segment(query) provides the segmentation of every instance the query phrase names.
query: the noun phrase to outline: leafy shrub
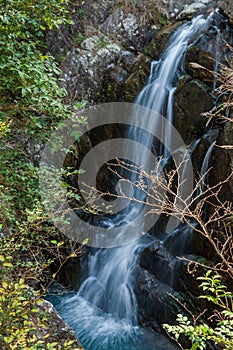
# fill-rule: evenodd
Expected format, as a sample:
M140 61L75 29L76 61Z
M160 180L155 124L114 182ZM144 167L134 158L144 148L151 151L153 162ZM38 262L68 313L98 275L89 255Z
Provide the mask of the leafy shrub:
M177 325L171 325L165 324L164 328L178 341L181 335L183 335L191 341L192 345L191 350L195 350L197 349L202 350L206 349L207 343L208 342L219 345L227 350L232 350L233 346L233 294L227 290L226 286L221 281L221 276L218 274L213 275L211 270L209 270L204 277L198 277L202 282L200 286L204 292L208 293L199 297L208 300L215 304L220 309L216 313L215 317L217 322L215 327L212 327L205 323L201 323L200 319L194 317L191 319L181 314L177 314Z
M59 78L61 73L53 57L47 53L44 41L45 30L59 27L63 23L70 25L66 5L68 0L8 0L0 2L0 190L1 194L0 203L0 321L1 336L0 341L0 349L20 349L24 350L51 349L77 349L75 342L71 340L61 344L55 341L53 335L46 331L50 322L49 315L40 310L40 294L28 286L39 287L43 290L43 285L52 280L51 272L44 273L55 259L61 264L64 260L74 256L74 252L67 256L67 249L59 234L52 225L40 201L40 194L38 188L38 169L33 164L30 153L25 146L31 142L43 144L49 136L59 121L73 115L73 107L66 103L66 92L62 87ZM39 337L38 332L43 329L44 337Z

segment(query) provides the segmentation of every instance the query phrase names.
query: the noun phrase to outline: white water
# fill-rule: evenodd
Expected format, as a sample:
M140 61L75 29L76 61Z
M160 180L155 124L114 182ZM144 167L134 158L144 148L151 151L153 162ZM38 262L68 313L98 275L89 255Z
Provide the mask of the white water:
M215 60L214 73L213 90L216 91L217 89L217 76L219 68L220 63L220 52L219 50L221 38L221 33L220 29L216 27L217 34L216 37L215 54Z
M206 181L208 174L208 168L211 154L216 143L216 141L213 141L209 147L204 158L201 169L200 173L202 185L201 184L201 189L202 191L205 185L206 185Z
M146 244L141 239L133 243L117 248L93 250L89 253L87 275L81 286L79 291L75 296L66 298L59 306L59 311L66 322L70 324L83 344L86 350L108 350L159 349L175 349L176 347L160 335L144 332L137 324L137 304L134 289L135 278L134 273L139 254ZM135 102L150 108L164 115L172 124L173 114L173 102L178 76L178 71L182 71L182 62L190 40L204 29L208 21L199 15L189 23L182 25L172 37L166 50L158 62L152 62L150 77L148 83L140 93ZM137 139L148 148L152 147L152 138L145 137L144 133L135 133L134 129L129 129L128 133L133 139ZM139 149L135 149L137 164L139 165L146 161L144 153ZM169 127L164 130L166 142L170 143L170 131ZM150 127L152 136L156 127L156 123L151 118ZM169 156L165 148L164 157Z
M170 148L171 138L171 125L173 121L173 101L177 83L180 73L183 69L184 55L188 47L190 39L202 31L209 21L200 16L198 16L191 21L193 22L180 26L170 40L167 48L159 61L152 62L150 75L148 83L139 94L135 102L137 104L142 105L151 109L166 117L168 122L164 128L163 132L165 136L161 138L166 140L166 149L162 146L160 150L157 150L159 154L167 158L169 157L168 149ZM153 135L157 126L154 120L150 117L150 130ZM144 137L143 142L142 142L146 147L151 148L152 139ZM142 164L145 155L139 152L138 159L138 164ZM143 136L139 134L137 138L143 137ZM134 131L129 130L129 134ZM142 129L143 127L143 120L142 122Z

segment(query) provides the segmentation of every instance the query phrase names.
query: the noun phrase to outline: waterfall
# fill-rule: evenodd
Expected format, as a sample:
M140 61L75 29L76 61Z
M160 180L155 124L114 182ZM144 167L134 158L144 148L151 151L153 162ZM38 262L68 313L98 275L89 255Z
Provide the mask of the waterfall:
M211 154L214 147L216 143L216 141L213 141L209 147L204 158L201 168L200 175L202 179L201 191L203 189L205 185L206 179L208 175L208 168Z
M177 83L180 74L183 70L184 55L189 44L190 39L200 32L207 23L203 16L198 16L192 20L192 22L180 26L171 38L165 51L159 61L152 62L150 76L148 82L139 94L135 101L136 104L142 105L151 109L166 117L167 123L163 131L165 136L161 138L166 140L166 149L161 144L161 148L158 153L166 158L169 156L168 150L171 139L171 129L170 127L173 121L173 101ZM146 147L151 148L152 139L144 137L142 142ZM150 117L150 130L153 135L157 126L153 119ZM145 155L139 152L138 160L138 164L141 164ZM142 139L143 135L137 134L137 138ZM130 135L133 131L129 130ZM142 122L142 129L143 127L143 120Z
M79 338L87 350L148 349L154 349L156 345L141 335L143 330L138 326L137 313L137 304L134 291L135 271L139 254L148 243L144 238L120 247L104 249L91 249L88 258L87 276L76 295L66 297L59 307L59 311L64 319L68 323L73 326ZM171 142L171 131L169 127L173 119L173 103L175 90L182 67L185 53L189 45L190 40L200 33L208 24L208 20L199 15L190 22L180 26L170 40L167 47L160 60L151 64L151 70L148 82L136 99L135 103L147 107L161 114L167 118L168 126L163 130L166 146ZM146 148L151 149L153 142L153 138L147 136L134 128L128 128L128 138L139 140ZM135 149L137 164L146 163L145 154L142 149ZM159 156L169 157L168 147L162 145L158 151ZM164 341L164 345L158 345L158 349L177 349L174 345L169 344ZM155 122L151 117L150 122L150 128L152 136L157 126ZM135 178L130 178L133 183Z
M216 91L217 89L217 76L219 68L220 63L220 49L219 51L221 38L221 33L220 29L216 27L216 29L215 27L217 33L216 38L215 55L215 60L214 73L213 90Z

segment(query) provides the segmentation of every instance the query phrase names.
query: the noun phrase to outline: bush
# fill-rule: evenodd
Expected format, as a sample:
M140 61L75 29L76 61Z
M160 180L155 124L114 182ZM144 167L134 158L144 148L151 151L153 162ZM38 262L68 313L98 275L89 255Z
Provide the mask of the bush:
M66 103L66 92L61 86L59 79L61 73L53 57L46 52L46 48L43 42L45 31L53 28L57 28L63 23L70 25L66 5L68 0L9 0L0 2L0 182L0 233L1 237L0 244L0 324L1 332L0 349L78 349L73 340L60 344L54 340L53 335L46 331L50 322L48 314L40 311L40 293L33 290L29 285L38 288L43 292L44 285L53 280L48 267L57 259L60 264L75 254L72 250L67 256L67 249L59 234L52 225L40 202L40 196L38 188L38 169L33 165L32 156L26 147L31 143L43 144L60 121L71 116L73 112L72 106ZM41 328L45 333L42 339L37 335Z
M201 320L201 318L192 315L192 319L182 314L177 315L177 325L172 326L167 324L163 325L163 326L178 342L181 335L185 335L189 339L192 344L190 350L195 350L197 349L202 350L206 349L207 343L210 342L216 345L220 345L223 349L232 350L233 344L233 294L227 290L226 286L221 281L221 276L218 274L213 274L213 270L208 270L204 277L198 277L198 279L202 281L200 287L206 294L199 297L200 298L204 298L213 303L218 307L218 311L211 318L213 322L214 317L216 321L216 326L212 327Z

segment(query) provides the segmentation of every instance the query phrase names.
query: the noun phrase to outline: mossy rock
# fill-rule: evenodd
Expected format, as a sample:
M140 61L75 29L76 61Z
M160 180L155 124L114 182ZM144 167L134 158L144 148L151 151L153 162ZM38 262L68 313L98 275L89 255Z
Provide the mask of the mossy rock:
M136 97L146 83L147 80L149 76L150 70L150 66L151 62L150 58L144 55L140 55L136 64L135 65L132 73L129 77L125 82L124 86L124 90L123 97L125 102L133 102Z
M193 46L191 47L190 47L186 54L186 58L185 65L186 71L192 78L197 79L198 79L206 84L210 85L212 88L214 80L214 76L213 72L215 68L215 61L214 57L204 50L197 46Z
M168 41L170 37L176 30L180 24L180 22L175 22L177 23L170 24L162 28L153 38L150 43L144 50L144 54L156 60L158 60L168 43Z
M184 141L187 146L196 139L200 137L204 134L205 130L206 120L202 115L202 113L209 111L213 105L213 101L211 95L206 87L199 80L193 80L187 76L180 80L176 93L175 97L174 116L174 125L177 130L180 134Z

